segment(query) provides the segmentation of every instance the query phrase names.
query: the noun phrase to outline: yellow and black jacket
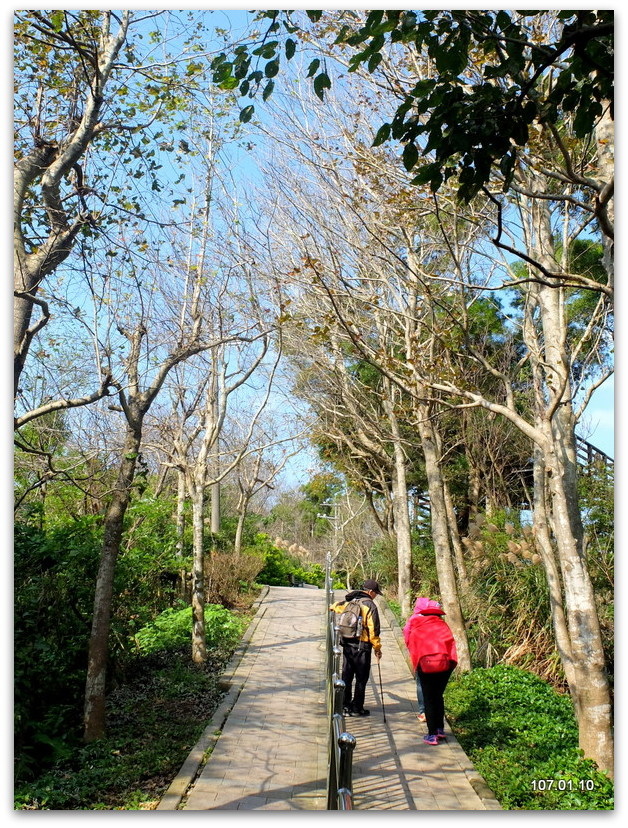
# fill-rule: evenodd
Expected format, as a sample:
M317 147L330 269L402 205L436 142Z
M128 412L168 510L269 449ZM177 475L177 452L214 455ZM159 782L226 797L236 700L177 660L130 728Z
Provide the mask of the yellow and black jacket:
M363 624L359 642L370 642L376 652L381 650L380 631L380 622L378 610L376 605L366 591L362 590L355 590L345 595L345 600L331 605L331 609L338 614L342 614L347 605L350 601L359 600Z

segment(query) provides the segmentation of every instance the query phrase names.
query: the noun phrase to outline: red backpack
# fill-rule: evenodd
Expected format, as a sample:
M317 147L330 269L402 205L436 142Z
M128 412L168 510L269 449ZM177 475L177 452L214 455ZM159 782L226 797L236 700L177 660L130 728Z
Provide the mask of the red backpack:
M419 660L418 665L419 670L424 673L432 673L443 672L449 669L450 665L450 660L447 654L441 653L431 654L422 656Z

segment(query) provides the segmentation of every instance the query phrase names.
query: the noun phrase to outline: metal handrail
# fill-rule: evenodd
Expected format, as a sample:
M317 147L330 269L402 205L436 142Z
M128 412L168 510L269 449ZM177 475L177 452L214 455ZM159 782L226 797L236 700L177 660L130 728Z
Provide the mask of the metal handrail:
M327 799L327 810L353 810L352 777L352 759L357 739L345 730L343 707L345 683L340 679L342 651L339 642L338 631L334 622L335 613L329 609L333 601L333 591L331 587L331 563L328 557L326 571L326 611L327 615L326 634L327 667L326 674L327 705L329 720Z

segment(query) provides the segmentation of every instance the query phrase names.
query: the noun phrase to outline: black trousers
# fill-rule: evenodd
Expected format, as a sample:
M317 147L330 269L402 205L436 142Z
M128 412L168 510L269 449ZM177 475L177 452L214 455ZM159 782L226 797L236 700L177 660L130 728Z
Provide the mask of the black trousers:
M366 687L370 674L372 647L371 642L348 642L342 641L343 659L342 679L345 684L344 699L344 706L358 711L363 710ZM355 680L355 688L351 688Z
M444 692L452 672L453 672L453 667L445 671L434 673L427 673L417 670L417 674L421 684L424 700L426 721L429 735L436 735L439 729L444 729Z

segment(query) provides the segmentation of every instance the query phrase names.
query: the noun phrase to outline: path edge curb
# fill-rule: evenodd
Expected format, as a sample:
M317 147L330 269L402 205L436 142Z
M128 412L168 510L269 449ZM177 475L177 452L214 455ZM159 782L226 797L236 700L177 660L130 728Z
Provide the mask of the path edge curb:
M155 810L173 811L178 809L189 788L198 776L203 766L207 752L219 739L226 720L237 701L245 681L235 682L235 674L249 646L253 635L267 608L263 605L270 588L265 585L259 596L250 608L256 608L255 614L220 677L219 682L228 692L214 713L199 739L192 749L175 777L161 798Z
M504 810L485 781L477 771L453 734L447 741L448 745L454 749L456 756L456 760L464 772L469 782L487 810ZM405 660L411 675L414 679L414 673L399 621L393 612L384 596L382 596L380 605L387 620L391 627L396 642Z

